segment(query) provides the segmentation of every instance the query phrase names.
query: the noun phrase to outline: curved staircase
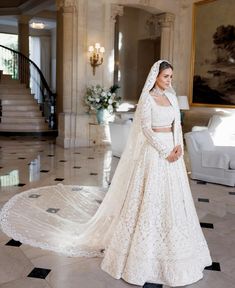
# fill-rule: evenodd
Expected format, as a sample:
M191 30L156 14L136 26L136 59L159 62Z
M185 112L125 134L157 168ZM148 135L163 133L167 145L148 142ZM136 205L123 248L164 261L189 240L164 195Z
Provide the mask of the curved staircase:
M19 80L12 79L11 75L4 75L0 70L0 97L1 105L0 128L0 132L34 132L49 131L48 124L45 119L42 115L42 111L40 111L40 106L35 99L29 88L26 88L26 84L21 84Z
M10 48L0 45L0 133L9 133L48 132L52 132L57 135L56 124L55 109L56 93L52 92L42 72L36 64L30 59L21 53ZM37 95L35 95L31 92L30 85Z

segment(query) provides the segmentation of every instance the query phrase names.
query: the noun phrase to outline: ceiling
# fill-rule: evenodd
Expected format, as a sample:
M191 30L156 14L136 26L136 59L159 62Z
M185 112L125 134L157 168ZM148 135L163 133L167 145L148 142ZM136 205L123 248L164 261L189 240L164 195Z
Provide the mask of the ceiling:
M6 0L0 0L0 15L34 15L43 11L56 11L56 0L10 0L12 1Z
M0 0L0 25L14 26L18 26L18 19L20 15L27 15L31 18L30 22L42 22L46 25L45 29L50 29L55 28L56 24L56 7L55 0L40 0L42 1L36 0Z
M6 0L1 0L0 3L0 8L16 8L23 4L24 3L28 1L29 0L10 0L12 1Z

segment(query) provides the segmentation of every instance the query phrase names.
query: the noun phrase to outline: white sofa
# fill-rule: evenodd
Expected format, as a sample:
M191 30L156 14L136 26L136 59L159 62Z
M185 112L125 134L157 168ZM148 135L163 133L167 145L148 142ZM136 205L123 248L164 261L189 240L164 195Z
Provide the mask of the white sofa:
M127 113L120 115L120 117L115 117L115 118L114 122L109 122L110 135L111 141L111 147L113 156L120 157L125 147L128 137L132 123L133 117L134 117L134 113Z
M189 155L189 159L191 164L191 178L194 179L231 186L235 186L235 147L231 146L215 146L213 142L212 138L208 130L203 130L201 131L194 131L186 133L184 135Z

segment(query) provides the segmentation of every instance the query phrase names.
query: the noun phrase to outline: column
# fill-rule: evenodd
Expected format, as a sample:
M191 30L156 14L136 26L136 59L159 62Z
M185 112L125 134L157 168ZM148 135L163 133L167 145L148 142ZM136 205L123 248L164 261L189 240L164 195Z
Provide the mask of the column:
M18 19L18 49L24 56L29 57L29 24L30 16L26 15L20 15ZM29 63L23 58L19 58L19 78L23 84L24 82L28 88L29 86Z
M174 25L175 15L170 13L165 13L157 15L157 20L160 26L161 34L161 59L165 59L170 61L171 63L173 59L173 41Z
M124 7L122 5L110 4L106 4L105 9L105 18L104 27L105 39L105 43L104 45L106 50L105 57L105 61L107 61L106 65L105 63L106 68L104 70L104 85L108 87L112 85L114 81L114 73L115 65L114 61L116 60L114 56L115 46L115 28L117 16L122 16Z
M57 138L57 143L65 148L74 147L74 143L76 136L76 103L77 67L77 38L78 40L77 33L78 26L77 19L77 0L57 0L57 86L57 109L59 126L58 124L59 135Z

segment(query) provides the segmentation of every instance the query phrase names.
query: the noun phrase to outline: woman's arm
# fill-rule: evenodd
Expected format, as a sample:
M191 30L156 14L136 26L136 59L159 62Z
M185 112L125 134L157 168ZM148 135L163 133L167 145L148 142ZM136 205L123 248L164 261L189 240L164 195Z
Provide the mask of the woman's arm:
M184 147L182 131L181 120L181 116L179 107L177 97L176 98L176 107L177 113L175 121L176 128L175 126L176 140L176 146L179 145L181 146L182 152L182 156L184 153Z

